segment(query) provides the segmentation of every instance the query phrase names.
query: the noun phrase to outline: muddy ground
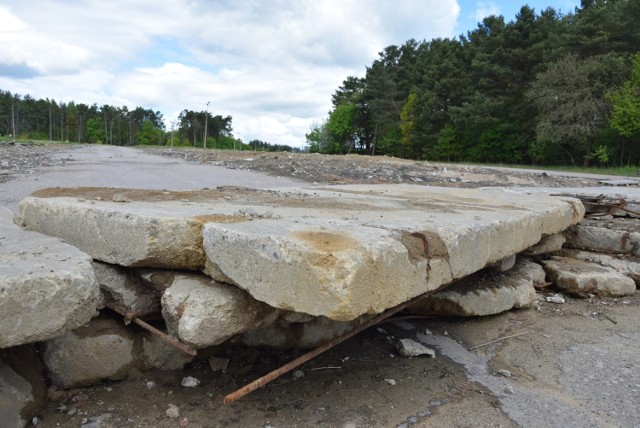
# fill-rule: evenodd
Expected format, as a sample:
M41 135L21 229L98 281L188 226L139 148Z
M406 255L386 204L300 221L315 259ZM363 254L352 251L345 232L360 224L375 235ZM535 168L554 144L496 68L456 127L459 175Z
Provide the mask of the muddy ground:
M589 426L638 426L640 394L640 295L618 299L577 299L566 296L566 304L547 303L543 298L556 290L544 290L535 309L512 311L496 316L480 318L427 318L398 320L373 327L240 400L225 406L222 397L302 353L231 347L214 350L217 355L230 359L226 372L213 372L205 360L197 361L182 371L155 371L132 374L127 381L53 393L45 411L36 422L38 427L100 426L105 427L348 427ZM419 184L473 187L492 185L559 186L595 186L598 180L537 173L493 170L487 168L447 165L382 158L189 150L148 149L154 153L232 168L252 170L316 183L350 183L411 182ZM67 146L11 146L0 144L0 184L10 187L12 178L25 174L39 174L52 165L62 165L74 148ZM412 338L437 349L436 359L399 357L394 345L399 338ZM202 382L194 388L181 387L181 380L190 375ZM179 408L179 418L168 418L166 412L171 403ZM469 350L509 335L513 337Z

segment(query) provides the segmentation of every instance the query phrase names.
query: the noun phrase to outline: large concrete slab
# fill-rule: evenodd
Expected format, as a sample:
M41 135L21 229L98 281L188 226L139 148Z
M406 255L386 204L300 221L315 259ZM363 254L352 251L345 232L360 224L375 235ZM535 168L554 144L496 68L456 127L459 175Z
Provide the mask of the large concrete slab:
M56 239L24 230L13 223L13 212L0 206L0 348L9 347L32 342L47 340L63 334L82 325L95 316L99 301L99 287L95 278L90 257L77 249Z
M21 202L23 221L28 228L61 237L100 260L121 265L192 269L204 269L215 279L235 284L273 307L346 321L367 313L377 313L427 291L432 290L526 249L540 241L542 236L560 232L581 219L584 207L576 200L538 195L524 195L504 189L457 189L402 185L348 186L270 191L230 188L189 192L162 192L113 189L51 189L38 192Z

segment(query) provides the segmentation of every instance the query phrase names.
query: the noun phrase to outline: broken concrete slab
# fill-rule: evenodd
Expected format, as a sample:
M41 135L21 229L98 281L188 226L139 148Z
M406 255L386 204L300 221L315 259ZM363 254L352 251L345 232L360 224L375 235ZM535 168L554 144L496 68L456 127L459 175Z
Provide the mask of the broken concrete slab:
M267 326L275 322L278 316L278 311L254 299L247 293L239 288L217 282L203 275L191 274L175 275L172 285L165 292L162 297L162 315L166 322L169 333L197 349L219 344L233 336L251 329Z
M122 267L99 262L93 262L94 271L102 292L106 304L114 307L118 309L120 313L129 313L139 317L151 314L155 312L160 312L161 308L160 300L161 294L154 288L142 283L142 280L137 276L135 271Z
M632 254L640 257L640 232L633 230L628 230L628 227L607 227L607 222L586 219L581 223L570 228L564 233L567 239L565 246L569 248L615 254ZM623 223L618 220L618 224Z
M528 308L532 306L537 298L534 284L541 284L545 282L545 273L543 267L525 259L519 259L512 270L502 273L484 271L471 275L422 300L410 308L411 312L426 315L461 316L484 316L497 314L515 308Z
M560 288L564 291L578 296L585 297L591 294L603 296L609 296L620 297L634 294L636 290L635 282L630 278L622 274L611 268L602 266L598 264L570 258L556 256L551 259L543 262L545 271L550 279Z
M54 238L23 230L13 222L13 213L7 209L0 207L0 326L0 349L27 343L51 339L84 324L96 315L100 296L99 289L90 261L90 257L77 249Z
M45 344L43 355L43 360L51 383L65 388L90 385L106 379L113 380L121 380L126 378L130 370L137 367L135 348L136 337L134 333L115 320L104 318L96 318L89 324L50 341Z
M55 189L38 192L20 203L25 224L30 228L63 237L103 261L125 265L204 269L203 245L206 253L207 271L215 278L240 286L257 299L277 308L348 321L367 313L377 313L520 252L540 241L542 236L560 232L581 219L584 210L577 200L539 195L523 195L503 189L450 189L407 185L349 186L271 191L230 188L192 192L156 192L115 189ZM119 203L113 201L114 194L122 194L131 202ZM79 222L78 227L70 231L67 222Z
M608 254L597 253L588 251L569 249L564 249L557 254L562 256L599 264L599 265L611 268L633 279L637 286L640 285L640 261L638 258L626 256L619 256Z

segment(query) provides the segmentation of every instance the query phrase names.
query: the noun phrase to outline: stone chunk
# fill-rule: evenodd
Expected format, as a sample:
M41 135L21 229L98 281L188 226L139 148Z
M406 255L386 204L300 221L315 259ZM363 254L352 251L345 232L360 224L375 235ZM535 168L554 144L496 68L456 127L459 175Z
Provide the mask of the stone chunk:
M635 282L630 278L618 272L611 268L605 267L597 264L569 258L561 257L555 257L552 259L544 262L544 268L548 276L558 287L571 294L585 297L591 294L598 294L604 296L624 296L634 294L636 290Z
M160 300L161 294L151 287L141 282L143 281L134 274L136 273L119 266L111 265L100 262L93 262L94 270L106 303L115 306L123 313L132 313L139 317L153 313L161 310Z
M425 346L420 343L410 339L401 339L397 341L396 347L398 351L401 356L410 357L420 356L425 355L431 358L435 358L435 351L432 349Z
M512 269L504 273L480 272L465 278L424 299L409 309L415 313L430 315L459 316L483 316L497 314L515 308L528 308L532 306L536 299L534 284L541 284L545 282L545 273L542 267L537 264L521 258Z
M170 345L155 335L148 333L141 334L143 365L141 368L145 370L153 368L164 370L178 370L183 369L185 365L193 361L194 357Z
M165 292L162 298L162 314L167 324L168 332L191 346L202 348L219 344L237 334L273 323L277 318L278 312L264 304L255 300L248 294L239 288L226 284L216 282L202 275L191 274L175 275L172 285Z
M54 385L62 386L66 388L89 385L106 379L115 380L121 380L126 378L130 370L136 366L134 351L135 336L122 324L110 319L95 319L87 326L78 329L46 343L43 355L43 361L48 372L49 378Z
M636 258L631 257L597 253L586 251L567 249L565 249L560 252L560 256L582 260L587 262L596 263L602 266L611 268L633 279L637 286L640 285L640 261Z
M16 347L0 350L0 425L8 427L23 427L44 408L46 401L46 384L42 364L33 345L24 345Z
M26 343L48 340L80 326L96 315L100 294L89 256L57 239L44 236L37 233L25 231L13 223L13 213L0 206L0 348L10 347Z
M565 246L571 248L613 254L632 254L640 257L640 233L634 231L624 230L617 228L610 229L592 221L588 222L584 224L579 224L570 228L566 233L567 241Z

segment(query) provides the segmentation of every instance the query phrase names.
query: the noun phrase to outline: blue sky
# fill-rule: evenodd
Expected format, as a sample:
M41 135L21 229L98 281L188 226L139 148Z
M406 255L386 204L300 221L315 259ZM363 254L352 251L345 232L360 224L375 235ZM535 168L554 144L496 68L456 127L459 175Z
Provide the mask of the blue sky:
M169 128L182 109L204 110L208 101L213 114L233 115L234 134L246 142L256 138L273 143L303 146L305 134L313 124L323 120L330 108L331 95L348 75L362 75L380 51L390 44L401 44L409 39L428 40L437 37L453 37L474 29L483 17L493 14L503 15L506 21L512 20L524 2L504 0L483 1L467 0L169 0L0 0L0 89L41 98L132 107L139 106L161 111ZM550 6L565 13L574 11L580 0L538 0L526 2L538 12Z

